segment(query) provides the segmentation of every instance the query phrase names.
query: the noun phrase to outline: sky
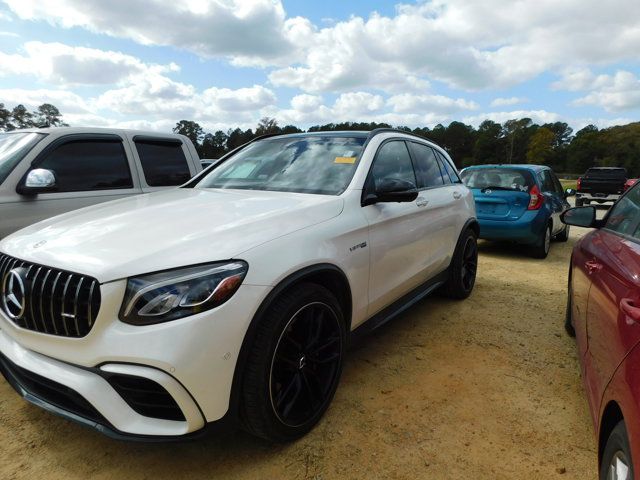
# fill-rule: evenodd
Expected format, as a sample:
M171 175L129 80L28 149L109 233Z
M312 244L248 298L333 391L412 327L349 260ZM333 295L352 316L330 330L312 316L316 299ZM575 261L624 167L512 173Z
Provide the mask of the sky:
M170 131L179 120L195 120L208 132L233 128L254 128L261 117L274 117L281 126L292 124L301 127L343 121L387 122L395 126L429 127L457 120L477 127L485 118L500 122L513 118L531 117L535 123L566 121L576 130L592 123L601 128L640 120L640 0L436 0L399 3L391 1L339 0L0 0L0 102L11 108L20 102L31 110L43 103L54 103L72 126L106 126Z

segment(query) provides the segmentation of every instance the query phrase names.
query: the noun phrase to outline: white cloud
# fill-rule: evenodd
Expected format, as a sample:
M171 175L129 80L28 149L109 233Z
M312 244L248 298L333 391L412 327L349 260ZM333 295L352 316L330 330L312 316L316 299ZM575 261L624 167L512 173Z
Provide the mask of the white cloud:
M382 96L373 94L366 92L352 92L341 94L336 100L333 109L343 115L348 115L354 119L359 115L370 113L378 111L384 106L385 102Z
M136 76L156 75L180 70L176 64L162 65L147 64L135 57L118 52L81 47L74 47L59 43L46 43L31 41L23 45L24 54L8 54L0 51L0 76L7 75L35 76L40 80L51 84L68 85L92 85L120 83Z
M12 107L19 103L24 105L27 109L32 110L44 103L49 103L54 104L67 118L67 115L83 115L91 113L91 108L88 102L80 96L74 93L63 90L56 90L40 89L34 90L13 88L15 89L0 89L0 102Z
M464 117L462 120L463 122L477 127L483 121L488 119L499 123L503 123L508 120L515 119L530 118L533 122L538 124L551 123L558 121L567 121L570 120L557 113L544 110L515 110L513 111L491 112L481 113L477 115Z
M279 1L265 0L196 0L168 2L163 0L133 0L125 2L109 2L101 0L62 0L52 1L30 0L4 0L18 18L29 20L43 20L66 28L79 27L116 37L128 38L144 45L166 45L188 50L204 56L225 55L274 58L285 54L293 48L285 35L287 28L284 9Z
M609 112L616 112L640 108L640 77L628 71L620 70L612 74L603 74L597 75L587 68L571 69L564 72L561 79L552 85L554 89L563 89L571 91L585 91L589 93L571 102L576 106L587 106L592 105L600 107Z
M321 96L305 94L294 96L291 100L291 107L295 110L302 113L306 113L313 112L321 106L323 101Z
M474 110L478 108L478 104L461 98L455 99L439 95L423 95L401 94L390 97L387 103L392 106L395 113L441 113L451 114L455 112L467 110Z
M527 98L521 97L515 97L503 98L499 97L494 99L490 104L491 107L498 107L509 106L522 103L525 103L529 101Z

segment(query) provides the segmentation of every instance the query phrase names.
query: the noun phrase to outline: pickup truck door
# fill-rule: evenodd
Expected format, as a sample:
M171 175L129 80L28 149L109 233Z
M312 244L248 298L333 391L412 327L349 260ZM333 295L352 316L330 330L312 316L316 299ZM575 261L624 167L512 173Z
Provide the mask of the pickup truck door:
M137 171L132 161L128 146L118 134L72 134L55 139L38 153L29 166L12 174L3 185L3 192L10 196L0 203L0 216L2 223L0 230L0 237L19 229L50 217L95 204L141 193ZM18 194L16 190L30 169L42 168L52 170L56 177L57 191L32 195Z
M183 140L179 137L166 137L147 135L134 135L129 137L141 183L141 187L144 192L151 192L181 185L185 183L193 176L203 170L200 161L191 143L187 139Z

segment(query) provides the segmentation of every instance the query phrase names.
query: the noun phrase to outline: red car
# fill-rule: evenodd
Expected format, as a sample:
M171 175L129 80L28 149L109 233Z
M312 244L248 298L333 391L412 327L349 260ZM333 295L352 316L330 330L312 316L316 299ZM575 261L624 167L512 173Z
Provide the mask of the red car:
M573 250L569 275L566 329L569 334L575 335L584 384L597 436L600 479L634 479L634 471L640 471L640 184L636 184L623 195L602 220L597 220L595 207L580 207L567 210L561 217L565 224L595 228L577 242Z

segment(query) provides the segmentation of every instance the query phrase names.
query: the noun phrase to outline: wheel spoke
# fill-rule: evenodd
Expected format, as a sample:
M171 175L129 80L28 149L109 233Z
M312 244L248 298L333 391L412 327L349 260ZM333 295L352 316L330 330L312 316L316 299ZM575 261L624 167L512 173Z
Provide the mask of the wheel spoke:
M293 395L291 399L283 409L283 416L287 417L291 411L291 410L297 402L302 391L302 383L300 379L300 375L296 375L294 378L294 383L296 386Z
M293 392L297 382L299 382L298 375L297 373L291 377L291 380L287 386L279 391L276 399L275 400L276 406L279 408L282 404L289 394Z
M309 381L308 377L303 370L301 377L311 404L314 409L322 403L322 398L318 397L324 397L324 393L322 391L318 391L314 392L314 388L312 385L313 382ZM318 390L316 383L316 390Z
M332 337L328 339L325 342L320 345L316 345L314 349L309 352L310 357L317 357L319 353L328 348L334 345L340 341L340 337Z

